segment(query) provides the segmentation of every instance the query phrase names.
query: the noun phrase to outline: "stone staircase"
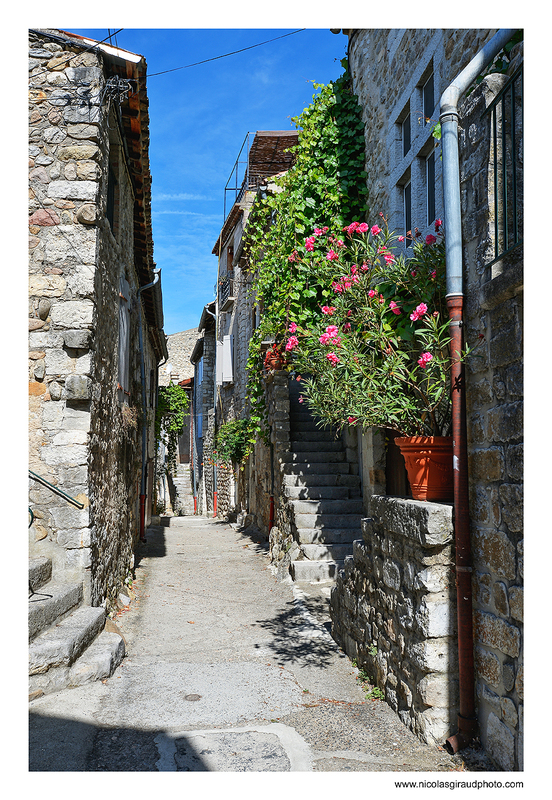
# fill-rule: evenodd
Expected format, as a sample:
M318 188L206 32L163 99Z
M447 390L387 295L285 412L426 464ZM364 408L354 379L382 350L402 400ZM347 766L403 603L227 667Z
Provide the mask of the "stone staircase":
M122 660L125 653L124 642L121 635L104 630L107 615L103 607L83 606L83 594L82 585L57 582L52 576L52 565L50 559L43 557L29 559L29 603L28 616L29 638L29 695L45 694L109 677Z
M176 474L172 473L171 476L172 483L176 492L173 506L175 514L180 516L185 515L194 515L194 500L191 480L190 463L178 463Z
M332 429L319 427L310 411L299 403L299 388L296 381L290 381L290 452L283 455L283 474L284 491L292 508L294 534L301 556L291 562L290 570L293 580L299 582L335 581L338 571L343 565L346 556L352 554L354 540L360 537L361 520L364 515L359 476L353 472L354 466L347 461L345 447L341 436Z

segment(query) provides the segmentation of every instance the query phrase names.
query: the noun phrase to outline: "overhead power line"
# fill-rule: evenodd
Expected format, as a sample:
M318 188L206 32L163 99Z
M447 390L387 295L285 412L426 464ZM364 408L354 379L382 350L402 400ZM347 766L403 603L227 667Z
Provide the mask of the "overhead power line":
M226 57L252 49L278 40L306 30L307 29L299 29L289 33L237 50L214 57L190 64L163 71L155 73L148 74L148 78L184 69L203 64Z

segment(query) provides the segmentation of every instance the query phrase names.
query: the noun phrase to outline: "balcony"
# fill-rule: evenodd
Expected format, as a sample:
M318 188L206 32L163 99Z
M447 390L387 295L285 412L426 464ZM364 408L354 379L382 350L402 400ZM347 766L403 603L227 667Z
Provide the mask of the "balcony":
M229 310L232 306L235 300L234 291L234 280L227 277L225 277L220 279L218 294L219 310L223 312Z

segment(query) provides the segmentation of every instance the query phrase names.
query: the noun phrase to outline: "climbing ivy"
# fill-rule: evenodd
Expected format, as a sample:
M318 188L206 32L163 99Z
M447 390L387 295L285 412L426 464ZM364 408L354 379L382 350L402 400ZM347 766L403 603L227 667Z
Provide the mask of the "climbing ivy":
M352 219L364 219L368 212L368 192L366 184L364 126L357 97L353 93L346 58L342 62L344 73L334 82L327 85L316 84L312 103L293 122L299 130L298 144L292 150L295 156L294 166L283 176L275 179L278 190L256 201L248 221L244 241L253 280L252 294L261 311L261 322L251 338L247 368L251 423L257 432L266 433L266 417L262 379L263 357L262 341L284 341L290 319L307 328L319 310L320 306L329 296L329 263L322 258L307 269L303 260L308 251L308 238L317 225L326 225L338 230Z
M161 442L167 447L167 460L169 470L176 471L178 442L189 406L189 399L186 390L178 384L171 384L159 388L155 425L156 450Z

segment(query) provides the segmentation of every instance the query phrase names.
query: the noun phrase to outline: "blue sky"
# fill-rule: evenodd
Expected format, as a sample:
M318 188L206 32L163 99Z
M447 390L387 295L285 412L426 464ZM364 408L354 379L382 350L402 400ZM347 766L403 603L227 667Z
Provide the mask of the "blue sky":
M161 272L164 303L165 331L167 335L197 326L203 306L214 298L217 262L212 250L223 222L224 188L247 132L259 130L296 130L291 120L310 104L315 90L312 83L326 83L337 78L342 72L340 61L346 54L347 38L342 34L335 35L328 29L307 29L240 53L199 65L160 75L153 74L171 70L280 37L297 29L125 29L111 40L122 48L145 56L148 67L148 93L150 105L150 166L152 177L152 204L154 259ZM84 29L64 28L74 33L102 40L109 34L106 28Z

